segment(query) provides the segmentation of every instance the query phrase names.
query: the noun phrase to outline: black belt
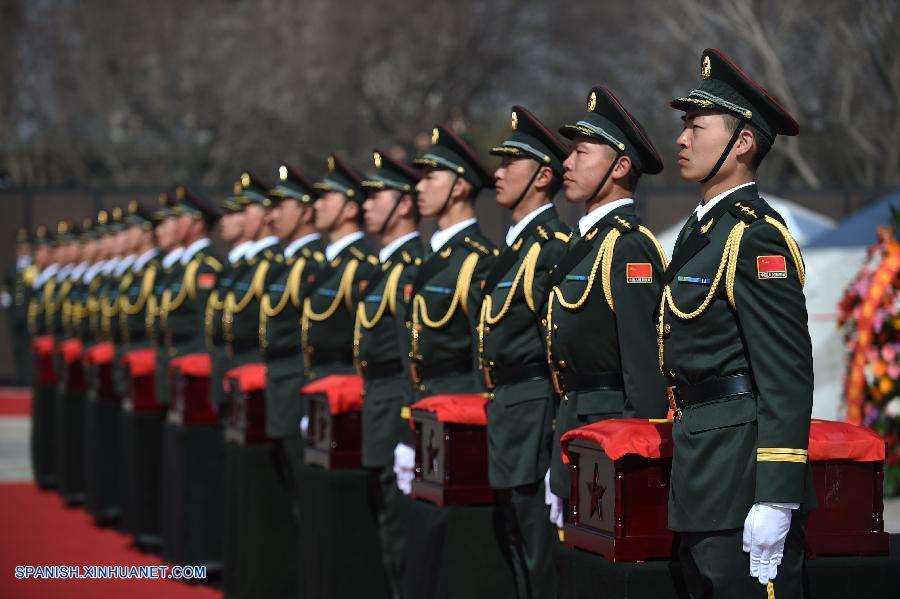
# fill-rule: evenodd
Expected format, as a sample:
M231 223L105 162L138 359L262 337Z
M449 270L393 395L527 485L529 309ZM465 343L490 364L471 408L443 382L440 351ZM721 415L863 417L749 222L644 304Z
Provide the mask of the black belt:
M310 366L320 366L328 364L352 364L353 360L352 353L340 350L314 350L310 356Z
M423 380L459 374L465 374L470 373L473 369L473 364L469 358L461 359L449 360L437 363L425 364L414 362L410 364L411 378L414 384L420 384Z
M683 385L668 387L670 406L678 417L684 409L693 405L741 394L753 394L754 390L751 376L745 373L707 381L694 385Z
M364 379L369 380L379 379L397 375L403 373L403 365L401 360L399 358L395 359L372 363L364 362L360 362L360 371Z
M483 368L483 372L485 383L488 389L492 389L498 386L514 384L524 380L540 378L548 378L550 374L548 365L545 361L541 363L535 363L518 365L499 368L493 368L489 366Z
M560 371L551 371L551 378L554 386L554 390L559 394L571 391L577 392L598 389L607 389L622 390L624 386L623 380L621 372L615 371L588 373L580 373Z

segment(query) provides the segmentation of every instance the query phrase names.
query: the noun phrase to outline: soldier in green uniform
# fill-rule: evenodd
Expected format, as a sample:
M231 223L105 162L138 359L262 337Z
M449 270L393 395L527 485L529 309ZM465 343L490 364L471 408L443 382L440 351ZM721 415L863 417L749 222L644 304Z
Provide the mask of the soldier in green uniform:
M7 312L7 316L14 368L14 382L20 385L30 384L32 363L29 349L28 324L28 307L33 291L33 285L38 270L32 259L32 242L31 235L27 228L20 228L17 233L16 244L16 259L9 269L0 294L0 302Z
M411 432L407 421L401 417L401 411L411 404L413 393L408 374L409 337L406 333L406 312L413 281L425 251L417 227L419 218L414 189L421 177L419 172L380 150L374 150L374 175L361 184L369 193L363 205L366 232L378 236L382 247L379 253L380 269L373 275L357 308L354 350L357 366L364 380L364 402L362 410L362 440L363 466L377 470L379 484L375 499L383 560L394 597L400 597L404 566L405 533L402 522L404 496L397 486L393 470L394 450L398 443L412 444Z
M481 303L481 287L498 254L492 243L482 234L476 220L474 204L479 190L494 186L493 176L470 146L446 127L438 126L433 129L431 148L413 162L424 168L424 175L417 185L419 211L423 217L437 217L438 229L431 238L429 251L413 282L408 319L411 338L411 378L419 397L445 393L468 393L484 391L482 379L476 368L477 344L475 335Z
M802 255L780 216L759 196L754 180L756 170L778 135L798 135L799 125L767 92L717 49L706 49L701 57L701 85L670 105L685 112L683 129L677 140L681 178L700 184L701 202L680 233L671 262L666 271L658 324L660 369L669 379L675 419L673 431L674 449L670 489L669 527L680 533L680 557L688 588L692 597L803 597L804 525L816 501L807 452L813 393L812 356L803 288L805 273Z
M160 424L155 442L161 444L161 456L156 457L157 469L165 473L156 484L161 491L159 513L163 558L172 563L202 564L214 571L221 569L222 484L223 474L221 434L217 426L204 422L180 421L171 407L166 422ZM185 248L178 259L182 270L178 276L170 278L162 295L159 312L162 337L168 359L206 352L205 323L207 301L216 285L222 266L213 249L209 234L222 213L218 205L200 196L185 186L176 186L175 231L179 246ZM163 376L169 386L171 373L166 371ZM154 443L148 426L147 443ZM176 399L170 395L169 406ZM208 401L208 396L194 400ZM211 380L210 385L221 383Z
M125 220L128 226L127 235L130 252L136 257L130 267L130 275L126 284L122 285L119 301L118 324L120 342L123 353L130 350L149 346L150 342L146 326L148 301L152 294L160 264L154 229L160 220L160 214L153 212L133 201L129 206Z
M302 354L307 377L311 380L334 374L354 373L353 356L353 335L358 295L365 291L368 279L376 270L377 258L370 254L363 241L362 222L362 204L366 195L361 185L362 179L351 166L338 156L332 154L328 159L328 170L324 178L313 185L320 193L314 204L316 228L328 239L324 250L325 262L313 281L308 282L301 319Z
M33 383L32 421L30 443L31 457L34 480L39 487L46 489L56 485L56 479L50 467L50 461L54 451L50 426L53 416L52 408L53 388L52 382L45 379L37 361ZM35 236L35 264L39 270L33 284L32 295L28 307L28 327L31 340L47 335L45 314L46 298L55 284L54 278L60 266L56 261L56 253L53 247L53 234L44 226L38 226Z
M257 594L263 596L293 596L295 592L297 558L296 547L296 530L293 525L291 496L284 492L275 455L275 444L267 440L258 440L248 444L238 441L244 433L247 420L244 408L230 403L226 432L226 470L229 474L225 491L228 501L240 506L240 517L225 519L225 551L231 563L226 563L226 575L229 586L235 578L230 570L233 563L238 570L237 583L238 595ZM241 175L242 191L237 197L243 208L243 238L253 240L242 256L241 264L230 273L231 285L221 289L223 338L230 368L261 362L260 329L261 301L271 280L277 277L284 264L277 237L271 229L272 200L269 196L270 185L256 174L246 172ZM300 364L299 353L293 357Z
M317 194L311 182L296 168L290 165L282 165L279 169L278 184L267 193L274 203L271 213L271 227L281 241L283 266L270 280L260 304L259 320L260 344L267 368L266 405L266 435L274 441L277 460L281 467L284 489L291 499L295 526L300 523L299 490L297 486L298 472L303 463L303 442L300 432L300 423L306 409L298 394L307 381L301 357L300 334L300 320L307 279L314 277L324 263L324 247L314 224L314 204Z
M585 203L587 212L580 220L566 253L549 279L546 317L547 335L547 356L555 389L561 396L557 417L554 453L549 477L552 493L557 497L568 498L570 484L569 469L561 463L559 437L568 430L603 419L627 417L654 418L665 417L667 409L664 379L655 370L657 355L653 340L655 334L653 314L658 303L661 276L665 265L665 255L652 233L640 223L632 197L640 175L660 173L662 162L642 126L606 88L594 87L589 94L587 112L578 123L560 128L561 134L572 140L572 150L565 162L564 188L567 201ZM559 500L553 498L555 523L562 528L562 514Z
M550 464L556 399L551 386L542 331L540 305L549 273L565 252L570 230L560 219L551 201L562 185L563 167L569 149L525 108L514 106L511 113L511 135L490 153L503 157L495 175L496 203L512 212L512 220L505 246L485 282L479 325L479 361L490 396L488 407L488 474L492 487L504 490L505 534L513 562L519 597L552 597L557 593L551 551L557 536L549 522L543 480Z

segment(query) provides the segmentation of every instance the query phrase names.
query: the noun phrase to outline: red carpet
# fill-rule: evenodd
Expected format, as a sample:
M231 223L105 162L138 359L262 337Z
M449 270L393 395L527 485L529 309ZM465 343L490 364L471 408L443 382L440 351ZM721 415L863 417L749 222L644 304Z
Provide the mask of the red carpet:
M0 387L0 417L5 416L29 416L31 412L31 391L29 388L9 387Z
M0 484L0 598L105 597L124 597L131 599L169 597L191 599L210 599L220 597L220 593L210 588L173 580L128 579L120 580L16 580L15 566L81 565L114 566L142 566L163 564L155 555L142 553L130 546L130 537L109 529L95 528L90 517L82 509L66 507L55 493L41 491L31 483Z

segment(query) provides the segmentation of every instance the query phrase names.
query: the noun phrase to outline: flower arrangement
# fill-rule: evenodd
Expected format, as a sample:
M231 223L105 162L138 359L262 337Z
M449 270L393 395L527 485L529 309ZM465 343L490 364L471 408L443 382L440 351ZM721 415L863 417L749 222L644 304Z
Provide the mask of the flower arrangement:
M900 228L879 227L877 242L868 249L866 260L840 301L838 323L843 330L847 359L847 370L844 384L847 421L874 429L886 440L888 449L886 457L884 491L886 496L900 495L900 242L895 237L893 230L900 232Z

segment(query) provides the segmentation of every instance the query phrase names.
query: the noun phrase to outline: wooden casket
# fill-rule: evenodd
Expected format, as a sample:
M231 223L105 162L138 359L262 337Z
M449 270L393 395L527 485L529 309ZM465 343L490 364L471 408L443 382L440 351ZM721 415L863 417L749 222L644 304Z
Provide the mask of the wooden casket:
M495 492L489 483L488 476L486 394L448 394L428 397L411 405L411 422L415 429L416 457L415 477L412 483L412 497L429 501L439 506L450 505L476 505L489 504L495 502Z
M122 366L125 370L127 385L127 391L123 406L125 411L134 413L159 411L161 408L156 399L155 386L156 349L148 347L130 350L124 353L121 359Z
M217 413L210 399L209 391L211 367L211 356L207 353L194 353L174 358L169 363L170 396L171 402L167 416L169 422L182 427L193 426L207 426L217 422Z
M84 349L83 357L88 385L93 392L96 399L102 401L116 401L120 399L116 391L113 368L115 349L112 342L101 342Z
M267 377L267 369L265 363L251 363L227 371L225 375L226 406L225 440L243 446L253 445L270 441L265 432L266 412L264 395Z
M561 439L564 458L571 466L571 491L564 535L566 545L599 554L612 561L639 561L673 557L676 538L667 528L668 493L672 454L671 422L613 418L567 432ZM884 442L871 430L843 423L814 420L811 425L809 453L819 507L811 514L806 537L809 552L814 555L887 555L888 536L883 529L881 486L883 476Z
M360 468L362 464L361 448L362 444L362 427L361 418L363 383L362 378L357 375L331 375L307 384L301 391L301 395L307 406L308 426L304 456L304 463L328 469L347 469Z

